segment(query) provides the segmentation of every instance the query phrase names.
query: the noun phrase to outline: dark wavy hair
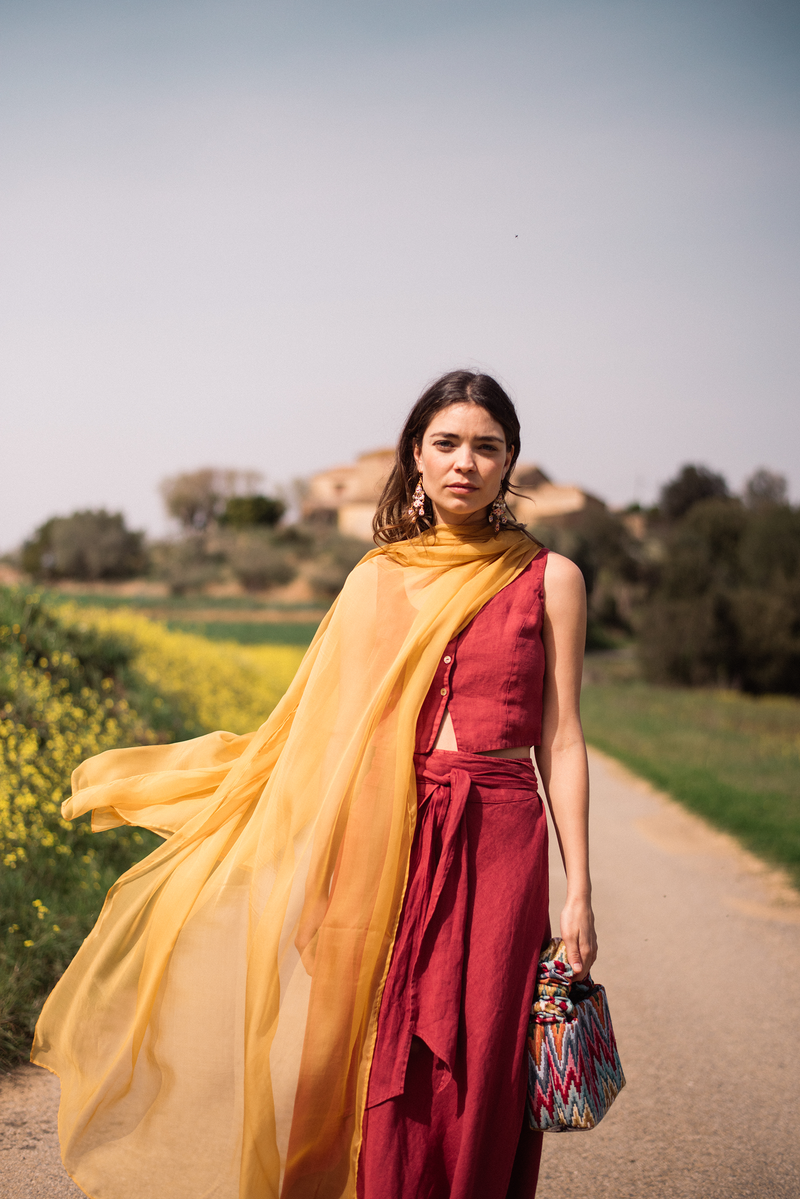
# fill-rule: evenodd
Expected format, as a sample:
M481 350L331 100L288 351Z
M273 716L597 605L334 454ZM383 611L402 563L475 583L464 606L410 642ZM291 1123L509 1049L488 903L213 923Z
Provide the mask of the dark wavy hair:
M466 370L456 370L443 375L425 390L410 412L399 439L394 465L379 500L373 522L375 541L385 544L409 539L436 524L431 503L427 496L424 511L417 522L408 513L418 478L418 471L414 457L414 448L419 446L431 421L438 412L455 403L473 403L483 408L503 429L507 447L512 448L512 458L501 484L504 499L509 489L509 481L520 452L520 424L514 404L500 385L490 376ZM505 526L525 529L512 516Z

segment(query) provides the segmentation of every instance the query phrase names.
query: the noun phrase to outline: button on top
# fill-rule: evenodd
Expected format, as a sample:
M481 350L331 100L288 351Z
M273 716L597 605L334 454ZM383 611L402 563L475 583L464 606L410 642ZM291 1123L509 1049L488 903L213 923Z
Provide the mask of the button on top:
M446 688L442 688L440 694L445 697L448 693L448 689Z
M452 659L453 658L449 655L445 655L443 659L444 663L447 664L451 663Z

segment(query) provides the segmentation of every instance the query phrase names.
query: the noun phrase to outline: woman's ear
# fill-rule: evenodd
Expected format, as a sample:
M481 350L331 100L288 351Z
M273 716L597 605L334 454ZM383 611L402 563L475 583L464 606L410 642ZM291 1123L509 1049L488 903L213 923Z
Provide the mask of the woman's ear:
M417 470L421 472L421 448L419 443L413 443L413 454Z

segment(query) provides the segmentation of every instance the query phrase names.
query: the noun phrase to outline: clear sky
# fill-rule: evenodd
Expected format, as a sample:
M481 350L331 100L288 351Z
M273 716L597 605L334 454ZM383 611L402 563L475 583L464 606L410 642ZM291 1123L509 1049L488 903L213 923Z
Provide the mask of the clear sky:
M683 462L698 460L724 472L734 487L761 464L785 473L800 499L800 4L763 0L392 0L95 0L0 0L0 158L4 183L0 227L0 548L9 549L46 517L84 507L123 509L133 526L164 531L157 482L168 474L205 465L262 469L274 485L393 442L406 411L427 381L455 365L485 368L508 385L523 419L522 457L617 504L650 499Z

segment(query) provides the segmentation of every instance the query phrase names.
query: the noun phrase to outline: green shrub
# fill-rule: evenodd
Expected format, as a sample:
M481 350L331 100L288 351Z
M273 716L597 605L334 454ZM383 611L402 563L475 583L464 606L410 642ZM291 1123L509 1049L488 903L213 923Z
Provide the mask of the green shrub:
M326 599L333 599L339 594L350 571L373 546L357 538L347 536L334 531L319 531L317 542L317 552L314 570L309 576L310 585L318 595Z
M161 543L153 547L152 552L155 576L168 584L171 596L179 596L202 591L206 586L220 578L224 568L224 557L218 553L209 553L203 535L191 534L178 541Z
M541 522L532 528L533 534L551 549L569 558L580 567L586 585L588 608L587 649L607 648L617 643L622 633L630 635L632 609L637 597L641 567L638 547L619 515L611 512L603 506L593 504L561 524Z
M638 619L641 657L646 676L654 682L737 687L754 694L773 692L800 694L800 510L759 498L747 506L734 498L708 498L695 502L680 520L662 531L664 550L661 561L651 567L649 592Z
M142 533L127 530L122 513L110 514L104 510L76 512L66 517L54 517L38 528L32 539L24 544L21 557L23 569L39 580L73 579L90 581L133 577L145 571L148 563Z
M86 757L120 745L166 740L187 735L176 705L169 706L131 667L131 648L119 637L100 632L81 622L66 623L40 596L0 588L0 913L0 1065L10 1066L25 1053L41 1003L99 914L104 894L115 878L158 843L152 835L126 827L95 837L87 820L68 822L61 818L60 804L67 795L71 771Z
M268 532L253 530L239 532L226 548L226 557L238 580L248 590L257 591L289 583L296 577L297 569L290 557L282 548L276 546Z
M233 496L227 499L219 524L240 528L255 526L266 526L271 527L277 524L285 513L286 505L282 500L258 494L241 496Z

